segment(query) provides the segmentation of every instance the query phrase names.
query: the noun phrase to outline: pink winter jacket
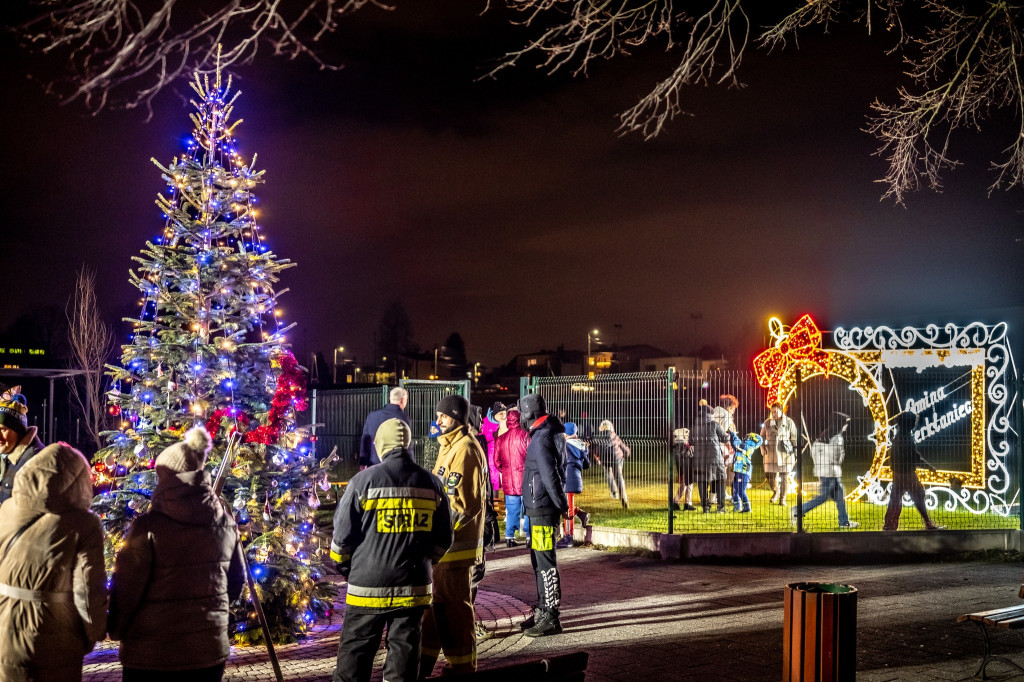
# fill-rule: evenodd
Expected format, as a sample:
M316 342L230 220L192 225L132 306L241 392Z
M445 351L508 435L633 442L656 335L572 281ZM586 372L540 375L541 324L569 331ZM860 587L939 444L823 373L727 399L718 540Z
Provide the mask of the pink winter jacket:
M485 417L482 421L481 432L485 439L487 444L487 452L488 466L491 484L493 490L497 491L500 486L500 475L495 466L495 444L500 424Z
M495 467L501 475L501 487L506 495L522 496L523 472L527 449L530 439L530 435L520 427L520 413L515 410L509 410L506 423L507 431L496 438L494 452Z

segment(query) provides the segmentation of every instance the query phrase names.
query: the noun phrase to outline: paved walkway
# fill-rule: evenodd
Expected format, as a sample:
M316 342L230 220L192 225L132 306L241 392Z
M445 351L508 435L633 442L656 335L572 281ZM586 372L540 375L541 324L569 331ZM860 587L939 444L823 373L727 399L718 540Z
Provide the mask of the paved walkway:
M779 680L782 672L783 586L793 581L816 580L847 583L858 587L857 678L863 681L971 679L981 659L982 641L975 625L955 623L958 614L1016 604L1021 579L1021 566L1012 564L950 562L857 566L773 566L678 564L579 547L558 552L563 586L563 635L532 640L522 636L517 626L536 597L527 550L506 548L488 554L488 573L478 600L479 618L499 636L480 645L480 669L581 649L591 653L587 679L596 682L649 680ZM328 680L333 667L343 610L337 610L338 617L307 642L278 648L287 680ZM274 678L263 648L234 649L225 680L270 680ZM108 643L87 658L85 680L92 682L120 680L115 651ZM994 638L1000 652L1024 666L1024 638L1018 632L999 632ZM997 679L1023 679L996 663L988 671Z

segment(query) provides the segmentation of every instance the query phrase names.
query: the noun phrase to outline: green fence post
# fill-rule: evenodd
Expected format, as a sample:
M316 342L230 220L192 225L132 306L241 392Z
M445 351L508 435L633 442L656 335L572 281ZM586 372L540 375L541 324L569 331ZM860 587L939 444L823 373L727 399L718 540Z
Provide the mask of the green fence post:
M802 481L803 449L801 446L801 429L804 422L803 413L803 405L801 392L802 382L802 372L800 367L797 366L795 380L795 398L797 402L797 414L798 418L796 426L797 432L797 442L796 465L797 473L796 477L797 491L796 489L797 498L796 507L797 533L803 533L802 492ZM807 435L802 434L806 441ZM785 498L783 502L785 506Z
M674 515L673 508L673 497L674 477L673 473L674 459L673 437L675 426L675 367L669 367L667 375L666 392L667 425L668 433L668 512L667 531L669 535L673 534Z

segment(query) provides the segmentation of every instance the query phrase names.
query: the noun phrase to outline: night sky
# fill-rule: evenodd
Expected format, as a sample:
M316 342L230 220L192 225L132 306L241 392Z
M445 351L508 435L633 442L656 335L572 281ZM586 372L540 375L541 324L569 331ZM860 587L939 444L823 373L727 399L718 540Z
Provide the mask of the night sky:
M986 197L988 162L1007 144L1013 125L960 135L954 155L967 165L946 175L944 192L918 191L901 207L880 200L885 162L872 154L876 141L861 130L872 98L893 101L901 70L897 57L885 55L886 40L853 26L823 38L813 31L781 54L750 49L740 72L745 89L695 88L686 91L688 117L678 119L655 141L616 134L617 115L668 73L675 58L653 49L593 66L587 78L549 77L524 66L493 81L473 82L490 60L526 39L495 17L479 18L480 3L454 2L418 10L401 1L397 11L361 10L327 41L328 54L347 65L336 73L266 55L238 72L239 152L256 154L268 180L259 190L263 233L278 256L299 263L284 274L283 318L298 325L291 338L301 356L341 344L367 363L374 333L387 302L400 296L410 313L416 343L427 350L458 330L471 360L493 365L541 347L585 348L587 330L597 327L608 342L653 344L674 353L714 342L745 358L762 346L770 313L791 321L809 311L826 327L1023 318L1021 190ZM111 319L133 313L137 293L128 282L130 258L163 227L154 199L164 186L150 156L169 163L191 131L183 84L158 98L151 122L139 111L108 111L92 118L78 103L61 107L25 78L34 63L4 37L0 183L1 265L4 280L0 332L33 307L64 306L82 262L97 269L104 310ZM1024 333L1017 325L1009 333L1019 349Z

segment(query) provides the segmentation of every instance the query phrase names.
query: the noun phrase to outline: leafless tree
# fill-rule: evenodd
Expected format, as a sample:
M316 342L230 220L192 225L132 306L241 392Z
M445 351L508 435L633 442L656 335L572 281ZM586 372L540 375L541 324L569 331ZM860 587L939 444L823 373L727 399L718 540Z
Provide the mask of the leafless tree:
M997 175L989 190L1024 186L1024 90L1019 70L1022 48L1021 29L1024 7L999 0L977 1L958 8L946 0L923 0L906 9L903 0L803 0L789 13L763 29L756 42L770 51L796 39L800 31L813 26L827 28L841 21L860 22L870 31L879 25L893 37L892 50L904 56L910 84L902 88L896 105L876 100L866 128L879 140L879 152L890 165L882 181L886 188L884 195L902 204L906 194L923 185L939 190L942 171L959 165L950 153L951 135L960 128L978 128L993 108L1010 110L1018 123L1002 159L991 164ZM748 44L750 21L739 0L709 0L686 3L688 11L677 9L674 0L505 0L505 5L521 13L525 26L542 26L540 36L521 49L508 53L491 74L538 54L541 67L554 71L568 67L576 74L585 73L592 60L613 58L646 43L663 39L667 51L682 51L675 69L633 107L620 115L621 132L639 132L649 139L661 133L669 121L684 112L680 103L681 88L713 82L739 86L736 73ZM903 19L906 13L913 12L913 31Z
M849 22L884 30L891 38L891 49L905 58L907 82L894 105L876 100L866 127L879 141L878 153L888 161L884 195L901 204L907 193L920 187L941 188L942 172L959 165L951 150L952 135L961 128L978 128L995 108L1015 116L1016 126L1001 158L991 164L995 175L990 191L1024 186L1024 89L1019 71L1024 7L1001 0L919 0L792 0L791 11L769 21L754 41L768 51L796 40L801 31ZM315 49L320 38L336 29L338 18L369 4L391 9L386 0L148 0L35 0L44 11L17 30L24 42L45 53L64 57L73 77L65 99L82 99L95 111L115 101L131 107L147 103L179 75L211 71L217 58L217 45L224 44L221 67L252 61L262 43L288 58L306 55L328 68ZM654 138L676 117L686 113L681 102L685 86L716 84L739 87L737 72L751 39L751 20L745 8L756 8L759 16L780 4L741 0L492 0L508 7L518 23L536 31L526 45L503 56L489 74L529 61L546 70L585 74L594 61L623 57L641 46L659 44L680 57L673 70L633 106L620 114L620 131Z
M293 58L306 54L323 68L331 68L310 46L335 29L337 17L370 4L387 8L380 0L310 0L294 2L287 0L76 0L35 0L41 10L15 30L23 43L34 49L63 60L71 80L51 82L51 90L66 101L81 99L95 112L113 103L124 107L149 106L154 96L181 76L212 72L219 57L221 69L251 62L264 44L275 54Z
M112 329L101 319L95 286L96 272L84 266L78 273L74 293L69 303L67 313L69 325L69 344L73 368L86 371L81 377L68 379L70 392L75 408L83 420L86 433L94 442L98 450L102 445L100 434L105 429L106 413L104 391L104 366L115 346L116 338Z

